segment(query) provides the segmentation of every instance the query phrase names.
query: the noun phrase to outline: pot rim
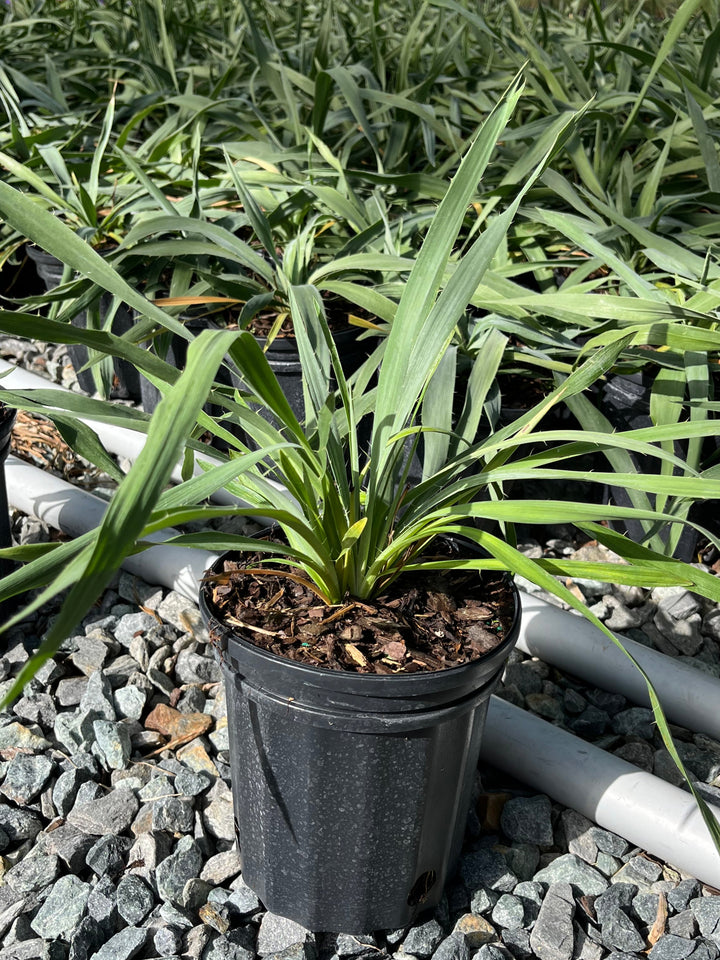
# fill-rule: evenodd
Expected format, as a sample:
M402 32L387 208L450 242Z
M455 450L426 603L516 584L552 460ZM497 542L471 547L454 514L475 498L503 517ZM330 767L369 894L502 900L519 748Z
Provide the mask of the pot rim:
M440 678L447 678L448 685L454 686L465 677L485 668L493 661L504 661L516 643L522 611L519 591L511 574L506 573L513 595L513 614L512 621L501 642L490 651L469 662L439 670L431 670L414 673L382 674L337 670L326 667L301 663L274 653L252 643L234 628L224 623L215 615L208 600L209 586L201 582L199 594L199 607L211 633L211 645L213 631L218 635L219 643L217 649L221 657L226 653L229 640L260 661L267 660L270 665L288 665L299 679L306 678L308 682L343 678L343 684L365 686L369 689L372 685L378 686L382 684L386 689L390 686L408 684L422 685L423 681L439 683ZM227 551L219 557L209 570L216 573L225 559L237 555L239 551ZM469 542L480 553L480 549Z

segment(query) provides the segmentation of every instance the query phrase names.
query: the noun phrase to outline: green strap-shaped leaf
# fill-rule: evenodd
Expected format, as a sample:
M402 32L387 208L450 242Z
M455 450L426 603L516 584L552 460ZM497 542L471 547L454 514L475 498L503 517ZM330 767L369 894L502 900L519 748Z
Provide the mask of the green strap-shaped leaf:
M129 473L118 489L89 545L74 562L72 587L54 623L40 647L23 669L8 695L11 700L20 692L24 684L57 649L62 641L79 622L133 548L169 479L206 399L218 366L237 335L233 332L205 331L189 346L185 371L158 406L152 419L146 443Z

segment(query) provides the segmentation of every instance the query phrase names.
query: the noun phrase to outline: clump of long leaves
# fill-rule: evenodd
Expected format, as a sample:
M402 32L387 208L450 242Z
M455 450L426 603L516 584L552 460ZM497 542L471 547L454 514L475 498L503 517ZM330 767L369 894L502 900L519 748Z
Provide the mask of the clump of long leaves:
M0 391L5 402L42 411L63 425L73 421L74 414L111 418L147 430L147 445L121 484L100 526L71 543L3 552L29 563L0 582L0 600L33 587L45 586L26 609L35 609L46 599L68 588L67 598L41 647L19 678L11 697L47 657L52 654L107 584L124 556L150 545L144 540L150 533L180 522L230 514L269 518L281 526L285 545L213 532L179 535L173 542L206 548L261 548L269 557L290 564L330 606L348 597L370 598L404 570L433 570L448 566L423 554L437 534L461 534L485 549L486 558L461 561L460 567L511 570L554 592L618 642L555 576L594 578L646 586L679 584L720 602L720 581L703 571L640 547L598 524L609 516L675 523L681 519L652 510L502 498L504 481L538 476L549 481L576 477L563 463L589 451L621 447L677 464L675 455L650 439L698 438L709 434L705 421L664 427L660 438L641 433L557 432L535 430L546 412L563 399L578 396L608 369L627 343L622 338L592 352L555 390L516 422L478 439L483 409L507 341L498 331L490 331L469 377L463 411L453 431L437 412L444 406L431 403L456 325L502 242L526 192L572 127L572 119L505 211L491 218L446 281L446 268L468 206L520 95L516 81L488 117L444 196L400 298L389 336L352 386L345 379L316 290L304 284L288 286L290 305L297 305L308 326L296 327L307 382L306 424L297 422L261 351L248 332L205 331L189 346L187 366L182 374L133 344L106 332L70 330L50 320L0 312L0 331L15 333L21 324L47 339L77 341L135 362L141 370L171 385L150 421L133 410L125 413L88 398ZM142 312L147 320L188 337L186 330L128 286L109 264L50 215L5 184L0 184L0 211L18 229L51 251L63 252L66 262ZM611 548L626 561L624 564L531 560L514 549L513 523L572 522ZM170 490L164 490L171 473L197 422L233 443L238 454L219 464L203 457L205 472ZM696 475L595 474L594 480L619 483L640 491L691 498L720 496L720 481ZM211 387L219 363L227 353L244 377L245 387L232 400L216 395ZM201 411L210 394L239 423L258 448L251 451ZM423 434L441 441L428 446L423 481L411 489L407 483L411 446ZM681 769L682 765L651 682L645 677L655 717L667 747ZM226 487L246 502L234 509L209 507L202 501L218 487ZM78 445L104 464L109 458L86 430L76 432ZM367 416L372 422L369 451L359 447L358 423ZM500 524L500 535L476 527L476 520ZM706 821L719 845L720 829L704 806ZM534 439L548 445L525 456L522 449ZM330 389L331 370L339 385Z

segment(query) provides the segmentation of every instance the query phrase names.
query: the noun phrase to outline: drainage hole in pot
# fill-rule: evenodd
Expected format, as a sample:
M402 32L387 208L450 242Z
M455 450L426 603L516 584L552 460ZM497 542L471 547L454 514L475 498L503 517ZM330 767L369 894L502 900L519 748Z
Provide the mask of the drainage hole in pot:
M427 898L431 889L435 885L437 878L436 870L429 870L420 875L415 882L408 896L407 900L408 906L414 906L423 903Z

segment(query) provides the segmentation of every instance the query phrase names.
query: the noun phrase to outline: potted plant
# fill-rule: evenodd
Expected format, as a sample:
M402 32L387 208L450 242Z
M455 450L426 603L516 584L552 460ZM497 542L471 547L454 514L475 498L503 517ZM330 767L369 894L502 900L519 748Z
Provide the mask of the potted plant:
M115 112L115 99L112 95L107 103L100 129L86 122L72 131L63 123L46 124L40 131L33 133L19 112L19 127L13 142L0 152L0 164L15 182L30 188L37 205L50 211L106 257L112 255L122 238L130 211L145 189L115 161L109 159ZM74 283L74 272L59 259L30 242L24 247L48 294L25 298L29 304L51 303L51 315L59 316L78 326L111 330L120 335L132 327L132 317L124 306L105 293L85 289L83 285ZM123 361L95 355L80 344L70 344L68 351L80 385L85 393L139 399L139 380L135 369ZM16 231L8 240L15 247L26 239ZM96 140L91 151L87 149L87 140ZM89 359L94 365L86 370Z
M396 304L375 289L384 274L408 272L412 259L373 250L372 243L382 236L383 223L373 223L355 197L318 182L321 178L318 169L304 179L284 177L270 189L250 189L227 155L225 183L199 193L193 206L201 208L191 216L185 216L187 203L164 203L160 213L141 216L120 245L116 262L127 279L144 289L156 305L174 312L193 334L206 327L247 329L254 335L299 420L304 420L305 392L296 327L309 328L306 301L290 300L291 288L312 284L322 298L345 375L354 374L368 354L373 341L361 338L354 314L369 314L384 321L391 318ZM161 326L153 331L155 352L182 370L188 341L167 336ZM152 412L161 395L157 387L145 380L141 383L144 409ZM230 360L225 383L242 388L242 380ZM254 195L259 194L268 207L264 210ZM333 202L343 215L331 212Z
M318 929L362 930L403 924L438 899L461 837L482 725L483 705L514 638L516 604L494 575L517 572L561 597L613 637L553 574L651 586L681 583L713 599L720 598L718 580L698 569L639 548L595 523L606 515L625 517L629 511L586 503L512 502L497 495L506 479L539 475L550 480L574 475L562 462L599 446L630 447L666 460L673 455L630 433L616 436L572 433L539 454L522 455L539 421L555 404L586 389L614 362L625 341L598 350L519 420L476 440L476 425L506 346L503 335L490 334L468 384L468 412L451 435L423 403L464 309L511 223L524 192L491 220L443 287L444 271L467 206L521 90L516 82L484 123L448 189L406 284L377 372L377 383L363 376L351 386L345 378L317 291L305 283L289 287L290 306L302 306L309 327L298 329L298 344L308 386L305 425L300 425L252 334L245 331L205 331L190 344L183 374L112 334L77 330L72 335L110 353L116 350L170 386L152 418L146 445L97 529L71 543L59 544L0 583L0 599L43 583L45 598L71 588L43 644L21 673L11 697L72 630L127 554L144 548L143 537L169 524L230 514L273 521L281 530L273 539L217 533L179 534L174 543L244 551L245 561L228 560L207 575L202 599L228 682L229 712L235 747L247 752L233 758L238 825L246 880L260 891L268 907ZM225 432L201 413L218 365L227 353L238 367L249 395L221 401L260 449L251 451L235 438L236 454L171 490L163 489L197 420ZM619 551L626 564L530 560L513 547L514 522L573 522ZM177 326L51 218L39 218L34 235L56 249L63 242L72 265L161 324ZM415 488L409 488L406 441L423 433L448 442L425 449L436 465ZM670 476L663 486L686 496L716 495L717 480ZM0 208L11 221L28 225L27 200L0 183ZM246 502L232 510L206 506L204 498L223 485ZM360 450L356 434L358 418L373 416L369 453ZM680 767L664 715L650 686L657 725ZM653 490L657 478L620 476L618 481ZM420 648L421 624L430 625L431 650ZM638 510L638 517L673 522L674 517ZM13 318L0 313L0 329L13 330ZM685 425L674 432L701 435L701 428ZM21 406L32 400L9 392L6 397ZM720 845L720 830L708 813L708 825ZM67 415L58 399L46 412ZM499 523L496 533L477 525Z

